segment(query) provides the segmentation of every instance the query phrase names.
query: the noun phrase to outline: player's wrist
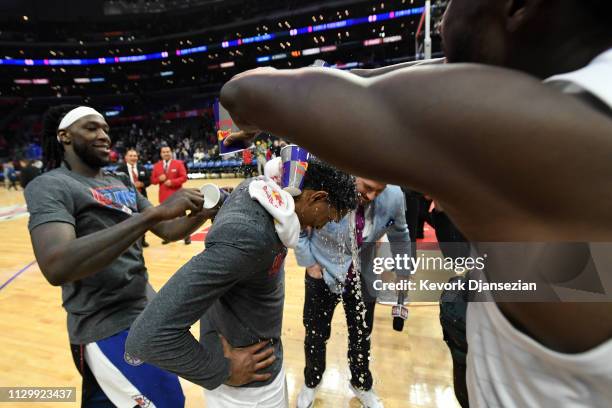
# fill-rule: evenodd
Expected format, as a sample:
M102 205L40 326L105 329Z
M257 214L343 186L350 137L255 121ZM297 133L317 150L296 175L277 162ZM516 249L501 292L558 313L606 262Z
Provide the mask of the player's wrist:
M164 209L159 206L155 207L152 207L141 213L144 220L149 228L160 222L164 221L164 213L163 215Z

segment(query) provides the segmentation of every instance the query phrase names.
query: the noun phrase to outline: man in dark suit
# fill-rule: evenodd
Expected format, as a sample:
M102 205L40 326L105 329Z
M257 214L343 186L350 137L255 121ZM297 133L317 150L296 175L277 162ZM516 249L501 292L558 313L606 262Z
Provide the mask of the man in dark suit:
M172 150L169 146L163 146L160 150L161 160L154 165L151 180L153 184L159 184L159 202L162 203L173 194L180 190L187 179L187 172L184 163L180 160L173 159ZM190 235L183 240L187 245L191 243ZM163 241L162 244L167 244L169 241Z
M138 162L139 155L135 149L132 148L127 150L125 157L125 163L120 165L117 169L117 172L121 172L128 175L132 183L141 194L145 197L147 197L147 193L146 189L151 183L150 174L144 166ZM148 247L149 245L146 241L143 235L143 247Z

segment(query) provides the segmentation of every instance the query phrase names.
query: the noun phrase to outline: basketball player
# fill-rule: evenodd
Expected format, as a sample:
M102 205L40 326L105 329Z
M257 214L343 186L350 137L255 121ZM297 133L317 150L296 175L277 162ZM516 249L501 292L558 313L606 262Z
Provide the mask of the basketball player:
M126 346L130 354L204 387L208 408L233 408L257 403L258 408L280 408L288 406L281 338L284 292L284 260L288 249L297 245L301 226L319 228L332 220L337 221L357 206L354 178L316 159L310 158L301 194L294 198L268 178L247 179L236 188L220 210L206 239L206 250L189 261L166 284L132 327ZM200 318L200 342L194 338L189 329Z
M221 101L245 133L261 129L280 136L286 136L349 170L410 187L428 194L443 206L449 216L470 242L503 241L610 241L612 237L612 182L612 25L610 21L612 2L599 0L451 0L443 24L444 48L449 65L395 70L373 78L358 78L348 73L314 68L280 72L266 67L239 75L223 87ZM612 407L612 369L608 363L612 357L612 303L502 303L470 303L467 314L468 364L467 378L470 407L564 406ZM582 265L605 267L591 244L589 258ZM552 277L564 283L582 274L582 267L576 266L571 275ZM367 161L358 159L362 150L369 152ZM437 171L428 171L428 163L436 164Z
M301 236L295 253L298 264L306 268L304 313L303 320L306 335L304 340L305 362L304 374L305 382L297 398L297 408L307 408L312 406L326 366L326 344L330 338L332 318L337 304L342 301L344 308L349 336L348 361L351 374L350 388L365 407L372 408L383 408L383 403L373 389L374 381L369 367L371 339L376 301L375 292L367 290L371 283L365 276L372 276L371 265L364 264L356 266L353 261L356 257L353 251L360 251L360 259L367 257L368 248L361 252L363 243L375 243L386 234L394 245L390 245L393 256L411 255L410 237L405 220L404 196L400 188L358 176L356 183L358 198L358 207L338 223L330 223L320 230L315 230Z
M29 214L29 229L36 258L43 274L50 284L62 287L63 305L68 314L68 332L75 363L83 378L82 407L132 407L137 406L184 407L184 397L177 377L126 355L124 345L130 326L147 304L147 296L152 290L148 284L148 275L144 263L140 238L149 230L165 239L180 239L193 231L215 213L203 210L203 198L197 190L183 189L156 208L151 205L126 177L121 178L103 170L109 159L111 141L108 135L109 127L103 116L90 107L62 105L49 109L44 118L43 157L45 172L28 184L25 193ZM191 216L185 218L186 211L191 211Z

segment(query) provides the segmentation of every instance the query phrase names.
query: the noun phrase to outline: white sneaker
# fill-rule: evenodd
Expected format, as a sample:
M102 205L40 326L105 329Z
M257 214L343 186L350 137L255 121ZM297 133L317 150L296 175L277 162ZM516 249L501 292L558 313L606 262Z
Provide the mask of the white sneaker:
M298 395L297 400L297 408L310 408L313 406L316 394L318 390L319 386L312 388L308 387L304 384L301 389Z
M365 408L384 408L383 402L379 398L372 389L365 391L357 389L351 384L349 384L350 388L361 403Z

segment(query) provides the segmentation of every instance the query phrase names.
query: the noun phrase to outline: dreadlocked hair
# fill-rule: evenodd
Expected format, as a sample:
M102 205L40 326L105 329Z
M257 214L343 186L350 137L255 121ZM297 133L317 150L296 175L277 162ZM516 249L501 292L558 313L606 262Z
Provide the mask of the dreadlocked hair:
M354 177L326 163L315 157L311 156L308 161L308 167L305 175L303 188L308 189L327 192L329 202L333 207L342 212L346 210L351 211L357 207L357 195Z
M44 171L49 171L59 167L63 161L64 155L64 147L57 139L58 128L61 121L68 112L78 107L78 105L73 105L63 104L48 109L45 113L43 119L43 135L42 139L43 161L43 167Z

